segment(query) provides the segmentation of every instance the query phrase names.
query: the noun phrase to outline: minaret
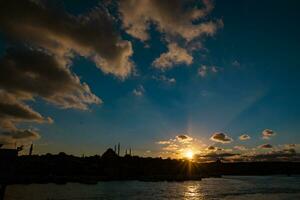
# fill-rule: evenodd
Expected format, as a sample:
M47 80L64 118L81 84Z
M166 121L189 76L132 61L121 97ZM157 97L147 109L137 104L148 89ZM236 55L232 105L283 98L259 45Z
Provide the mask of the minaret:
M119 157L120 153L120 143L118 143L118 153L117 153Z
M33 152L33 143L32 143L29 150L29 156L31 156Z

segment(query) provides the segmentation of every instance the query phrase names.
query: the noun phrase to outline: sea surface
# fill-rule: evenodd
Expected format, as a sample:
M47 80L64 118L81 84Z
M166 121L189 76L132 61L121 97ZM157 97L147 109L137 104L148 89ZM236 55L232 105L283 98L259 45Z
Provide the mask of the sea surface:
M96 200L100 199L107 200L121 199L140 200L177 199L190 199L205 200L228 199L232 200L241 199L280 200L300 200L300 176L267 176L263 177L235 176L228 176L221 178L208 178L201 181L171 182L150 182L128 181L122 181L100 182L95 185L87 185L75 183L69 183L64 185L48 184L13 185L7 187L5 200Z

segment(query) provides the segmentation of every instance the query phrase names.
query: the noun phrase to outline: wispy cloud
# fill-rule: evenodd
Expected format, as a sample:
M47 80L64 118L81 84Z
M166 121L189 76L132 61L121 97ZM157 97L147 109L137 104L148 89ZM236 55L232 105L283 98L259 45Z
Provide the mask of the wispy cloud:
M214 66L201 65L198 70L198 75L203 78L204 77L205 77L210 74L214 74L219 72L221 70L218 67Z
M143 96L145 91L144 87L141 85L140 85L131 92L136 96Z
M161 76L152 76L152 78L156 80L165 82L171 84L175 84L176 83L176 79L174 78L168 77L164 75L159 75Z

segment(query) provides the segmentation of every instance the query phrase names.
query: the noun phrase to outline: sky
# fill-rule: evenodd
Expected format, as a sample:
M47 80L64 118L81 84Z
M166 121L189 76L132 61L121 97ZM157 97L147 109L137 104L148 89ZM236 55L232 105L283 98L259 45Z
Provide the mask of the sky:
M15 145L25 145L24 155L31 142L35 144L34 152L38 154L63 152L76 155L88 155L101 154L108 148L120 142L122 152L130 147L135 155L181 158L191 150L199 160L206 160L222 157L233 160L270 159L284 159L299 160L300 140L300 77L299 73L300 31L298 24L300 14L297 9L300 5L299 1L252 1L190 0L186 1L174 0L71 1L31 1L27 0L21 1L12 0L0 2L0 142L11 148Z

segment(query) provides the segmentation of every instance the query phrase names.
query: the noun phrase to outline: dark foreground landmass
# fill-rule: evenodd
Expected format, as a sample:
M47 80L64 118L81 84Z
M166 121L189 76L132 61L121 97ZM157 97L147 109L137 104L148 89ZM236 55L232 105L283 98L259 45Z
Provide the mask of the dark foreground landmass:
M54 183L63 184L67 182L77 182L89 184L93 184L99 181L122 180L159 181L174 181L197 180L201 180L201 178L214 177L220 177L224 175L291 175L300 174L300 162L250 162L228 163L219 162L205 163L198 163L184 160L153 158L145 158L127 155L123 157L116 155L113 150L109 150L101 156L79 157L68 155L61 153L57 155L45 154L47 155L20 156L10 161L0 160L0 183L5 184L14 184L19 183L23 184L36 183Z

